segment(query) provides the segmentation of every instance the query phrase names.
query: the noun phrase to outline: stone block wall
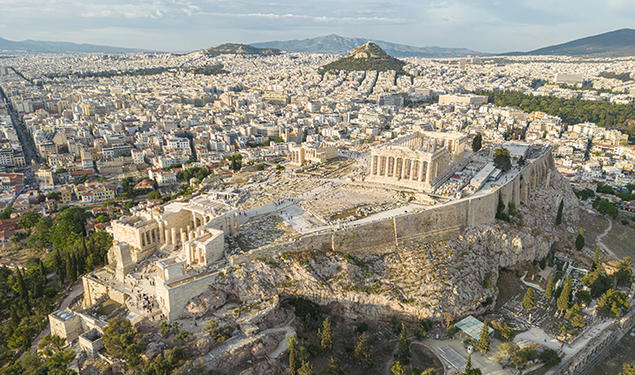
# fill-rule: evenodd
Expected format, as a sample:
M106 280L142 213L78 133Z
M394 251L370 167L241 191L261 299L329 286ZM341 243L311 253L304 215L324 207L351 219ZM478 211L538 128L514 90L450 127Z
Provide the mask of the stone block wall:
M298 237L286 243L267 246L234 256L230 260L236 265L253 259L292 251L329 250L347 253L378 253L390 251L395 247L414 240L434 241L455 238L468 226L488 225L494 222L498 204L500 199L507 207L510 201L518 207L527 201L531 190L548 185L551 173L558 173L553 167L553 161L550 148L538 158L530 161L513 177L486 193L468 197L412 213L406 213L339 229L331 229Z

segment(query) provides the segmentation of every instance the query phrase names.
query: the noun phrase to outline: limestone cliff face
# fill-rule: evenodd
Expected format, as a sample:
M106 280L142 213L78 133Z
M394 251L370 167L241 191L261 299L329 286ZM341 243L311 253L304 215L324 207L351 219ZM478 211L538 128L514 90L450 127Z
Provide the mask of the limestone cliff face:
M353 257L342 253L318 251L287 253L274 259L253 260L227 270L213 285L227 293L235 295L242 300L267 299L277 295L299 295L320 304L328 305L351 317L360 316L373 319L380 319L399 314L404 317L441 319L444 313L449 313L456 317L485 310L495 300L498 293L496 283L500 267L508 267L542 258L546 255L554 241L566 241L567 227L578 230L578 212L577 200L566 180L553 169L549 187L537 189L531 193L529 204L519 208L523 223L509 223L498 221L494 224L468 228L455 240L410 244L388 252L361 257ZM561 198L564 202L564 225L555 228L555 216Z

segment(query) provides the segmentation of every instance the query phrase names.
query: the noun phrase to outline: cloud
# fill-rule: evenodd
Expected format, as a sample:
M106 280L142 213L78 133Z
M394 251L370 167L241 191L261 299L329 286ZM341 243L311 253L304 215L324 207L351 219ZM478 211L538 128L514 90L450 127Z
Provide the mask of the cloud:
M364 16L332 16L310 15L287 13L277 14L279 13L238 13L216 12L209 12L201 11L194 14L201 16L227 17L248 18L259 18L276 20L279 19L306 20L328 23L366 22L380 22L403 23L412 21L405 18L397 17Z

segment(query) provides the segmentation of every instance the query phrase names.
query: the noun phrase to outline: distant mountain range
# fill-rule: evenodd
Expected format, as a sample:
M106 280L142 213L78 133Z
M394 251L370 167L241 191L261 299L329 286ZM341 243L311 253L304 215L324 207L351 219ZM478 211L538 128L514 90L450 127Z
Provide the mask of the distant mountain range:
M317 53L332 54L345 54L349 51L369 41L373 42L383 49L388 55L399 57L464 57L468 55L487 55L483 53L463 48L421 47L417 47L377 40L361 38L353 38L345 37L334 34L314 38L299 40L275 41L254 43L250 44L255 47L266 48L275 48L289 52Z
M26 40L20 41L11 41L0 37L0 51L39 53L128 53L151 52L146 50L107 46L87 44L81 44L69 42L45 41Z
M343 70L346 71L384 71L393 70L400 74L404 74L403 67L406 63L393 57L388 55L383 49L373 42L366 42L366 43L351 50L346 56L328 64L320 68L320 72L337 71Z
M274 48L258 48L250 45L242 44L227 43L212 47L211 47L203 51L209 56L213 57L226 54L249 55L267 56L278 55L282 52L278 49Z
M351 50L370 41L382 48L388 55L398 57L422 57L443 58L494 55L463 48L423 47L417 47L378 40L371 40L363 38L350 38L331 34L314 38L299 40L274 41L254 43L250 45L229 43L207 49L207 54L215 56L228 53L248 55L277 55L281 51L312 53L339 54L344 55ZM506 56L533 55L554 55L612 57L635 56L635 29L626 28L525 52L512 52L500 54ZM0 51L39 53L129 53L154 52L149 50L67 42L26 40L20 41L14 41L0 38Z
M616 57L635 56L635 29L628 29L626 28L605 33L574 40L564 43L546 47L527 52L514 52L503 54L506 55L555 55L578 56Z

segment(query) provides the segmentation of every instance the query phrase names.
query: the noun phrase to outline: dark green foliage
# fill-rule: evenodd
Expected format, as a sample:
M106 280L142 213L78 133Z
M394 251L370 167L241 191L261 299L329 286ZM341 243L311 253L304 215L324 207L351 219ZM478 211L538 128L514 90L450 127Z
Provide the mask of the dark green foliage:
M189 72L195 74L212 76L211 75L225 74L229 73L226 69L225 71L223 64L214 64L212 65L208 65L197 67L185 68L184 71Z
M618 317L622 315L627 311L630 306L629 300L627 295L622 292L612 289L610 289L598 299L597 311L604 316Z
M482 147L482 134L478 133L474 138L472 142L472 151L474 152L478 152Z
M592 270L594 270L600 267L600 246L598 245L595 250L594 255L592 267Z
M549 280L548 278L547 284L545 290L545 297L550 300L553 294L554 280L553 275L550 275Z
M25 229L30 229L36 226L40 219L40 215L33 211L27 211L23 213L22 213L18 222L18 226Z
M586 122L595 122L598 126L611 129L615 128L628 133L631 138L635 135L635 127L628 126L628 120L635 118L635 104L615 104L604 101L593 101L577 99L566 99L553 96L536 96L524 94L518 91L488 91L478 93L489 97L490 102L502 107L508 106L520 109L526 112L540 111L551 115L560 117L564 123L571 125Z
M409 363L410 353L410 342L408 339L405 324L402 323L401 330L398 343L398 348L397 359L405 365Z
M576 292L576 297L580 302L586 304L584 305L588 305L591 303L592 299L591 293L589 291L585 290L578 290L580 291Z
M289 365L290 375L296 375L298 365L297 340L296 335L288 336L287 335L288 353L289 351L288 357L288 361Z
M544 363L547 368L553 367L555 365L559 363L560 363L561 359L556 351L552 349L544 349L540 354L538 358Z
M631 73L629 72L618 73L612 72L603 72L598 75L605 78L621 80L623 82L627 82L633 80L633 78L631 78Z
M177 173L177 177L179 180L188 181L192 178L197 178L200 183L205 177L206 177L213 173L213 169L207 166L201 167L193 167L185 169Z
M346 57L328 64L320 68L320 73L324 73L334 71L380 71L378 72L394 70L399 74L405 74L403 67L405 63L389 56L386 58L356 58Z
M513 329L509 325L502 321L492 321L492 327L498 331L504 339L510 340L513 337L514 333Z
M615 281L617 286L629 288L633 281L631 256L627 256L619 263L617 273L616 271L614 275Z
M594 198L595 196L595 194L593 190L586 188L584 189L579 191L575 191L576 196L580 199L582 200L586 200L590 198Z
M298 375L313 375L313 370L311 365L309 361L302 361L302 365L300 367L297 372Z
M13 211L13 207L11 206L7 206L6 208L1 211L0 212L0 219L3 220L8 219L10 218Z
M510 154L508 150L501 147L502 148L497 148L494 152L494 159L493 159L495 166L499 169L503 171L508 171L511 167L511 163Z
M328 367L326 370L325 375L344 375L344 372L337 360L336 361L334 357L331 357L329 363Z
M557 300L557 308L562 311L566 311L569 307L570 297L572 290L572 281L570 273L565 280L561 291L559 296Z
M368 341L368 337L364 331L359 337L356 345L354 351L355 358L359 361L366 363L370 360L370 349Z
M525 294L523 298L522 304L524 309L527 310L534 308L535 304L533 290L530 286Z
M5 267L0 267L0 318L2 323L0 327L0 367L6 365L16 358L13 354L29 347L34 336L48 324L47 315L52 311L57 294L55 288L48 283L46 276L48 272L45 265L37 257L27 260L26 267L17 269L13 271Z
M607 275L599 268L593 269L593 271L586 275L581 279L582 283L590 288L590 293L593 298L598 298L613 286L613 280Z
M292 303L294 310L295 314L298 318L302 319L305 324L308 324L318 320L320 318L321 314L319 306L312 302L306 299L300 297L296 297Z
M490 341L489 332L489 325L487 320L484 320L482 329L480 334L480 338L479 340L475 345L475 347L483 353L487 353L489 350Z
M322 349L327 350L331 350L333 345L333 338L331 324L328 316L323 322L322 327L318 331L318 335Z
M124 318L111 318L108 322L103 331L103 343L107 353L112 356L119 359L125 360L129 367L134 367L140 363L140 355L142 350L140 342L140 338L128 319Z
M392 374L395 375L406 375L406 371L402 364L401 365L400 361L393 361L390 368Z
M584 232L582 228L580 228L579 232L576 238L575 245L576 249L579 251L581 251L584 247L585 243L585 239Z
M148 199L151 200L158 200L162 197L160 192L156 190L152 190L154 191L149 192L147 196Z
M240 154L235 154L230 157L231 168L233 171L237 171L241 169L242 167L242 155Z
M628 189L628 185L626 188L626 191L615 190L614 188L609 185L604 184L601 182L597 182L596 192L610 195L614 195L625 201L630 201L635 200L635 194L631 193L632 189Z
M563 209L563 201L561 198L559 205L557 213L555 225L559 225L562 223Z
M635 363L630 363L624 362L622 365L622 371L617 375L635 375Z
M182 364L184 363L187 358L187 353L182 347L175 347L170 349L165 350L148 362L144 364L143 368L142 375L166 375L170 374Z

